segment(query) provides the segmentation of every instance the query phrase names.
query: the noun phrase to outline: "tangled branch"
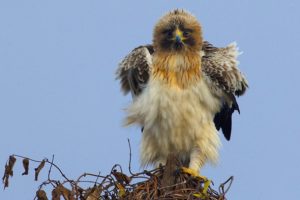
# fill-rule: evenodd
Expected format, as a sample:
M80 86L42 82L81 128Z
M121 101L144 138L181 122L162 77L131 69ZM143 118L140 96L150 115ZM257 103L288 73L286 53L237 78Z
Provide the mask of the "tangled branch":
M89 173L85 173L73 180L68 178L58 166L54 162L54 155L50 162L48 159L36 160L24 156L16 155L11 155L6 163L4 173L2 180L5 188L9 186L9 178L13 176L13 168L17 158L23 159L23 165L24 171L21 175L28 175L30 162L39 164L35 169L35 181L38 181L38 177L41 171L48 166L48 173L47 180L43 181L39 186L34 199L41 200L49 200L44 189L47 187L52 187L52 200L58 200L62 197L66 200L97 200L102 199L107 200L111 200L158 199L164 200L175 199L183 200L188 199L226 200L225 196L232 184L233 177L231 177L219 186L218 191L214 190L211 185L204 190L205 180L198 178L182 172L179 164L171 160L164 166L151 170L147 170L137 173L133 173L131 169L131 147L130 150L129 168L130 176L124 174L121 166L117 164L112 167L111 172L107 175ZM52 180L51 175L53 169L57 170L60 174L62 178L61 180ZM84 187L87 183L91 185L88 188ZM131 143L128 140L129 148Z

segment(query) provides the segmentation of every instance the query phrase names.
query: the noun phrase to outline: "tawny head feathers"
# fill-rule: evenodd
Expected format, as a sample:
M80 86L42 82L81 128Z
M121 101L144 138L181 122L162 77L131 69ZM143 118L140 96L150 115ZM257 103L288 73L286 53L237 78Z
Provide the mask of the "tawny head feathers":
M154 29L153 42L154 47L155 51L167 52L190 51L200 51L202 47L202 43L203 41L202 36L202 32L200 24L196 18L196 17L186 11L177 9L170 12L165 15L159 20Z

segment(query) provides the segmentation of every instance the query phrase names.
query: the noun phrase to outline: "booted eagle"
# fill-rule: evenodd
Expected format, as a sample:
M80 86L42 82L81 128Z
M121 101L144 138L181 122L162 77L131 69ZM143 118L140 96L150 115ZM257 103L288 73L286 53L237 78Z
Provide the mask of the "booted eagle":
M197 171L207 162L216 163L218 159L218 150L221 142L217 131L221 129L226 139L230 141L232 121L232 114L235 110L240 111L235 97L243 94L248 86L245 78L237 67L238 63L237 59L238 51L235 43L231 44L224 48L217 48L202 39L202 29L197 19L186 11L177 9L168 13L160 19L154 27L153 44L137 47L122 60L117 71L117 77L120 81L121 87L126 95L129 91L133 96L133 101L127 110L126 125L137 124L142 127L141 156L141 166L165 164L169 154L173 153L180 159L184 166L188 167L192 170Z

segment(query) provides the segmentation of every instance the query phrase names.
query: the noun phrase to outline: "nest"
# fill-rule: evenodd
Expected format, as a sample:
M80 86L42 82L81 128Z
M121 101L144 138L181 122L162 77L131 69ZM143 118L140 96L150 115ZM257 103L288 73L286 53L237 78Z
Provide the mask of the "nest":
M4 188L9 186L9 179L13 174L13 167L17 159L15 158L23 158L24 173L21 175L27 175L29 171L29 162L36 162L38 165L35 169L35 181L38 181L39 174L45 166L49 166L48 173L48 179L41 182L34 199L41 200L48 200L49 194L46 194L47 189L52 189L51 195L53 200L60 200L61 196L65 200L124 200L159 199L163 200L176 199L220 200L226 200L225 196L233 181L233 176L219 186L217 191L213 189L213 183L198 177L194 177L186 173L182 172L180 164L174 156L170 155L166 165L152 170L147 170L137 173L132 173L130 163L129 168L130 175L126 175L123 171L120 165L113 166L110 173L104 176L100 174L84 173L74 180L67 178L60 168L53 162L54 155L51 162L47 159L41 160L34 160L23 156L15 155L11 155L8 160L5 166L5 171L2 179L4 184ZM51 175L52 169L56 169L62 175L61 180L52 180Z

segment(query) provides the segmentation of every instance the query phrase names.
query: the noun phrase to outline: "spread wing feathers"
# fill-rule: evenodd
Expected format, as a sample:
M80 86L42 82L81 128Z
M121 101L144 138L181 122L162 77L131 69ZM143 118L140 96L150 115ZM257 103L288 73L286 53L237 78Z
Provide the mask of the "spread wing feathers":
M202 49L204 54L202 58L202 70L204 77L211 87L212 93L219 97L223 104L220 112L215 114L214 122L218 131L221 129L226 139L230 141L232 121L232 114L236 109L239 113L239 107L236 100L235 95L239 96L243 94L248 86L246 79L237 67L238 64L237 57L239 53L235 43L233 43L223 48L218 48L205 41ZM131 91L133 98L140 94L147 84L149 77L149 72L152 62L152 55L154 50L152 45L144 45L136 48L122 60L117 71L117 79L120 79L121 87L125 95L126 94Z
M136 48L122 60L117 71L117 79L121 79L120 80L121 87L125 95L126 94L130 91L133 97L134 97L140 94L145 87L148 81L149 77L149 72L152 62L152 55L154 51L152 45L144 45L146 46L141 46Z
M221 89L224 92L230 94L234 94L238 96L242 95L245 91L248 86L248 84L244 76L237 67L238 64L237 57L239 53L235 43L231 43L231 44L224 48L218 48L205 41L203 47L204 55L202 58L202 70L204 73L210 80L217 90Z
M236 110L240 113L239 107L236 101L236 99L234 95L232 95L231 98L232 103L228 102L224 102L220 111L221 112L216 113L214 118L214 122L217 130L223 129L222 130L222 131L224 135L227 140L230 140L231 135L232 123L232 115L235 110Z
M231 135L232 119L232 113L236 110L240 113L239 107L236 100L235 95L239 96L245 93L246 89L248 85L247 81L244 76L237 67L238 64L237 57L239 53L235 43L233 43L224 48L217 48L205 41L203 47L204 55L202 58L202 71L204 72L204 76L211 86L211 90L215 95L220 97L223 104L221 109L219 113L216 113L214 120L217 130L221 129L226 139L230 140Z

